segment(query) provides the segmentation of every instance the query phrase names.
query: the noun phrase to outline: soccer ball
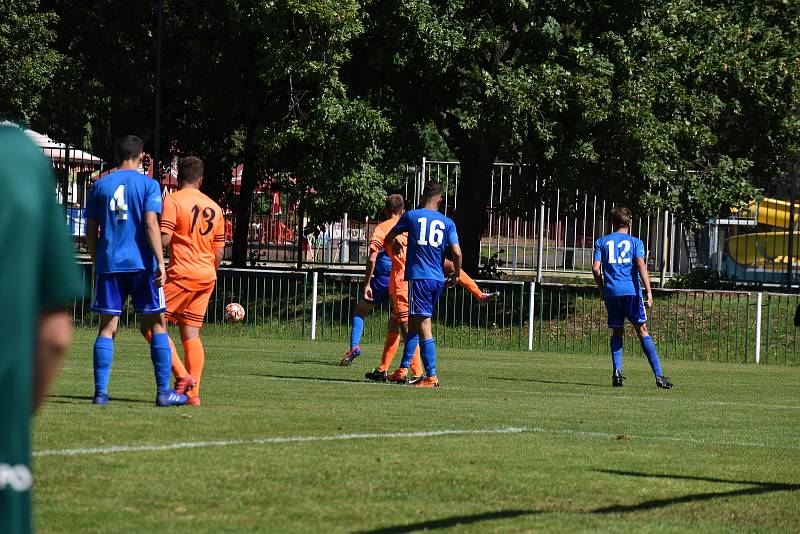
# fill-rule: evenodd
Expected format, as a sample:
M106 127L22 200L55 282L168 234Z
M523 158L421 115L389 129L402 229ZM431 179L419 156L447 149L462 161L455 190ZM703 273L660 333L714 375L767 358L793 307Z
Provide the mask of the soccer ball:
M230 323L237 323L243 320L245 316L245 310L240 304L236 303L229 303L225 308L225 322Z

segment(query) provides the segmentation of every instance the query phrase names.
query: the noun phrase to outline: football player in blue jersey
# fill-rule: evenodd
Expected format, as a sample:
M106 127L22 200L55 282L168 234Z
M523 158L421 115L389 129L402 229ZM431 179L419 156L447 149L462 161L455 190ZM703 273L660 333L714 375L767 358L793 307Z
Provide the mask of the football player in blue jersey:
M623 387L622 362L624 325L626 319L632 323L641 343L642 349L647 357L659 388L671 389L673 385L669 379L663 376L655 345L648 332L645 307L652 307L653 299L649 276L646 264L644 245L641 240L630 235L631 213L629 209L622 207L612 209L611 218L615 231L597 240L594 247L593 276L602 293L608 315L608 326L612 331L610 342L613 366L612 387ZM644 285L646 299L642 298L640 279Z
M400 369L409 368L415 349L419 346L426 377L413 385L420 387L439 387L436 369L435 343L432 333L431 315L444 287L454 287L458 282L461 272L462 255L454 222L437 210L443 195L441 185L435 181L428 181L425 186L421 200L421 208L404 213L386 238L387 243L393 244L396 235L408 233L406 257L405 279L408 283L409 323ZM454 272L445 278L443 267L447 248L451 249Z
M143 159L143 141L139 138L131 135L120 138L115 145L115 155L119 163L117 169L99 180L92 187L86 208L87 228L87 247L94 264L96 276L96 291L91 309L100 315L99 332L95 342L93 354L95 389L93 404L105 405L109 402L108 387L114 347L114 340L125 301L131 295L135 312L141 315L140 326L143 335L151 340L151 355L157 385L156 406L168 406L185 404L188 396L176 394L169 386L172 355L165 319L166 306L163 289L166 276L158 217L162 210L162 198L159 183L137 171Z

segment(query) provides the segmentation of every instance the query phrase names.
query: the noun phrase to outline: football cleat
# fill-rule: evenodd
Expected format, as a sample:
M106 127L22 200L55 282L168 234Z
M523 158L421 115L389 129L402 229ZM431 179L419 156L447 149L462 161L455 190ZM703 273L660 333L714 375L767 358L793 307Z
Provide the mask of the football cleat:
M384 370L375 369L365 374L365 378L372 381L379 382L386 382L388 373Z
M187 396L183 394L178 394L173 390L166 390L158 393L156 400L156 405L160 407L177 406L186 404L188 400Z
M185 394L196 386L196 380L192 376L187 374L186 376L179 378L175 378L174 391L178 394Z
M426 377L413 385L416 387L440 387L439 379L435 376L431 377Z
M194 396L196 397L188 397L188 399L186 403L187 406L200 406L201 402L199 396Z
M92 402L92 404L97 405L107 405L109 402L109 398L108 393L100 392L95 392Z
M658 388L665 389L672 389L673 385L669 378L664 376L658 376L660 377L656 377L656 384Z
M616 370L612 376L612 387L623 387L624 383L623 382L626 378L622 375L621 370Z
M483 293L479 300L482 303L487 303L491 301L500 295L500 291L495 291L493 292L487 293Z
M340 361L339 366L349 366L356 357L362 355L362 351L358 345L356 347L347 352L343 358Z
M421 381L425 378L425 375L420 375L418 376L413 376L407 379L407 383L410 385L415 385Z
M399 369L387 375L386 380L393 383L403 384L407 382L408 378L407 377L407 369L403 368L399 368Z

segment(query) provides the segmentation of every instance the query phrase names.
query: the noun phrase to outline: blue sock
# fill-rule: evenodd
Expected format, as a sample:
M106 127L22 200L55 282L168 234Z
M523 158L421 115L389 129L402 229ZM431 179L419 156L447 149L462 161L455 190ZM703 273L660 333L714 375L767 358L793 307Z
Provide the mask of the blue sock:
M167 333L154 333L152 337L151 345L151 359L153 364L158 393L169 389L169 383L171 372L172 353Z
M650 336L645 336L641 341L642 350L646 354L652 370L656 377L662 376L662 371L654 342Z
M419 344L419 338L418 334L414 333L407 333L405 337L405 343L403 356L400 364L400 368L407 368L409 367L417 348Z
M95 388L96 393L101 392L107 394L113 357L114 345L113 339L98 336L95 342L93 352L93 361Z
M363 334L364 326L364 318L358 315L354 315L352 319L352 327L350 341L350 350L360 345L361 338Z
M421 358L428 377L432 377L436 376L436 359L435 342L433 338L425 339L420 342L420 346Z
M614 372L621 370L622 366L623 344L623 338L619 336L611 336L610 341L610 347L612 356L613 368Z

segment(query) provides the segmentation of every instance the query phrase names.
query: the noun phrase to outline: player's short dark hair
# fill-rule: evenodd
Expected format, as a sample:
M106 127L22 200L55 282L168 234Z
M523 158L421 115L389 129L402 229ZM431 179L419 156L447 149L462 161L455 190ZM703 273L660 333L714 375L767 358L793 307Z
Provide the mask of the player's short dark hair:
M439 181L431 180L426 183L422 195L421 199L421 203L424 204L431 200L433 198L437 196L442 195L443 190Z
M632 217L631 212L628 208L624 207L614 207L611 212L611 218L614 228L625 228L629 227Z
M204 163L199 157L193 156L187 156L180 159L178 166L178 180L184 182L194 183L198 180L203 177L204 171Z
M388 214L398 214L403 211L404 207L404 199L402 195L398 194L392 194L386 197L385 212Z
M144 144L141 138L134 135L126 135L116 139L114 150L114 154L119 163L130 160L137 159L144 151Z

